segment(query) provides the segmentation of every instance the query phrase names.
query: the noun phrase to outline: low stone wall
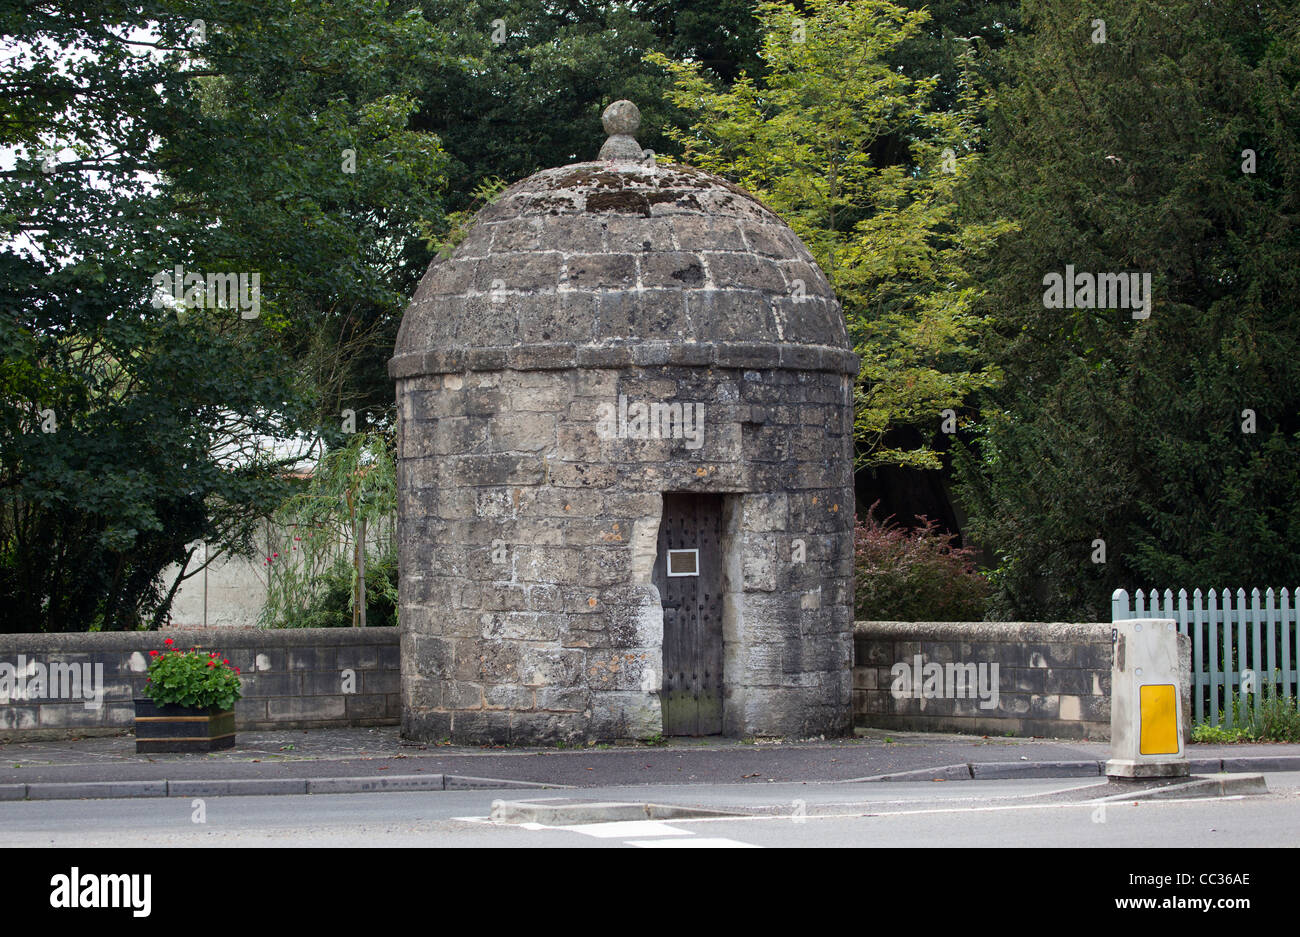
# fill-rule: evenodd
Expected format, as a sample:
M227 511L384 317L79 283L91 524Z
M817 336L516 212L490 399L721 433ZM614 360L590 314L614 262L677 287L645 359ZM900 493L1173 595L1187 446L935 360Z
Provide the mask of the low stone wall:
M162 632L133 632L0 635L0 739L11 740L119 733L132 727L134 698L142 693L150 649L162 649L164 638L173 638L179 648L195 645L218 652L241 670L243 698L235 706L238 730L398 724L400 717L400 680L398 628L268 630L235 628L173 629ZM102 688L102 705L93 707L95 688ZM33 679L43 673L40 687Z
M218 628L141 632L0 635L0 741L121 733L132 726L133 700L143 688L149 650L161 648L164 638L219 651L243 672L243 698L235 705L239 730L400 724L399 634L397 628L271 630ZM856 726L976 734L1108 739L1110 727L1111 624L957 622L953 623L860 622L856 623L853 701ZM21 668L28 692L37 668L45 675L41 693L21 692L13 677ZM1190 642L1179 636L1182 669L1190 674ZM1183 685L1184 724L1190 734L1190 687ZM102 688L102 706L89 707L96 686ZM903 664L912 687L903 687ZM889 692L899 682L899 695Z
M856 726L923 731L1109 740L1112 654L1111 623L892 622L856 622L853 691ZM1190 740L1190 681L1183 685L1184 732ZM1179 635L1180 660L1190 677L1190 643Z

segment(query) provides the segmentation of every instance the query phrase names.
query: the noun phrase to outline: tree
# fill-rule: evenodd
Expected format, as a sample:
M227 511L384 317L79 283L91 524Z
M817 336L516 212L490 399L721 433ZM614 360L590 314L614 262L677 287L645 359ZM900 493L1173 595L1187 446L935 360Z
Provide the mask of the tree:
M997 87L1010 79L1003 58L998 55L1011 35L1025 32L1020 15L1020 0L898 0L899 5L910 10L924 10L930 14L918 34L900 46L891 61L910 75L937 76L936 101L943 108L956 108L973 69L981 86Z
M462 211L472 204L472 193L493 176L511 183L541 169L595 159L604 138L599 119L604 106L623 97L638 103L643 119L639 142L651 150L665 145L662 128L680 122L683 116L666 98L667 76L643 61L646 51L657 50L695 61L724 84L756 61L757 31L749 0L721 0L702 5L689 0L637 0L610 4L585 0L516 0L507 5L459 0L420 0L425 19L438 25L449 37L448 56L422 73L425 85L414 127L437 134L448 154L449 210Z
M417 66L441 47L422 17L357 0L126 4L105 0L11 4L0 11L0 28L11 51L0 74L0 144L14 148L17 164L0 172L0 346L0 631L46 631L156 627L165 620L176 584L158 577L173 562L187 575L195 541L215 542L222 551L252 552L252 527L288 494L284 473L298 458L275 443L338 428L342 388L372 401L355 373L381 369L392 340L366 337L396 330L398 313L424 258L410 253L416 221L439 215L440 157L436 139L407 131ZM177 302L158 295L177 267L208 275ZM328 381L312 364L327 361L353 376ZM345 170L345 147L357 150L356 173ZM325 354L339 344L355 346L356 354ZM209 279L232 272L234 284Z
M1300 530L1300 357L1294 312L1299 299L1300 209L1300 6L1290 0L1245 5L1156 0L1122 4L1040 0L1022 5L1032 33L1009 42L1005 63L1015 82L998 93L990 122L990 154L975 175L971 205L976 217L1010 215L1019 225L978 270L989 288L981 309L990 325L979 346L1004 377L983 399L975 445L958 459L972 535L997 554L995 613L1010 618L1104 620L1113 588L1283 585L1300 575L1294 544ZM1077 272L1149 274L1154 301L1150 308L1051 308L1049 274L1064 275L1067 263Z
M800 8L784 2L760 4L762 74L740 78L723 91L693 62L674 62L659 53L648 58L673 74L672 102L692 114L689 130L669 130L688 162L730 177L780 214L808 246L841 298L856 347L863 358L856 426L861 463L938 467L939 461L930 442L940 427L943 410L960 408L966 397L991 379L971 358L972 305L980 293L963 266L1005 230L999 222L962 223L956 216L956 185L978 159L977 92L965 83L952 110L932 107L937 79L908 77L889 62L918 33L929 15L880 0L810 0ZM922 430L915 445L899 446L890 435L909 427ZM878 157L882 151L896 154L893 162Z

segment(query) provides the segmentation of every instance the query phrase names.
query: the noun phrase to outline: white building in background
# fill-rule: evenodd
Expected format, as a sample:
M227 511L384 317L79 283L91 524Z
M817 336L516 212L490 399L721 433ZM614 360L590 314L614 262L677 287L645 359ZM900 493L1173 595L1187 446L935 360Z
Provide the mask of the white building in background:
M253 558L225 555L216 557L208 566L209 544L190 544L195 550L187 571L199 570L181 583L174 597L170 615L171 627L257 627L267 598L272 565L266 560L283 547L274 545L292 541L292 536L273 535L270 523L264 523L256 539L258 550ZM268 451L278 458L297 458L290 472L301 477L309 477L317 462L320 440L306 437L282 438L259 436L228 445L217 458L232 465L240 465L249 454L247 447L251 445L254 455ZM174 563L161 574L163 588L170 588L180 570Z
M222 556L182 582L175 595L171 611L171 627L256 627L267 597L269 568L264 560ZM198 567L208 560L207 544L198 544L192 563ZM164 582L170 583L178 573L178 567L174 565L164 573Z
M189 569L194 572L180 584L173 601L170 627L257 627L268 596L270 577L287 566L301 561L295 531L266 523L256 538L258 554L251 558L225 555L217 556L208 566L208 544L197 544ZM390 547L395 525L389 523L366 528L367 555L372 556ZM355 544L345 536L340 536L333 545L338 557L351 560ZM162 575L163 585L169 589L180 569L173 564Z
M187 568L189 574L176 590L170 614L171 627L257 627L267 602L272 577L280 570L304 560L298 535L304 532L265 521L255 538L256 552L252 558L220 554L209 563L209 544L191 544L196 549ZM309 478L316 467L319 442L302 438L281 441L259 436L257 444L275 452L277 456L298 459L290 471L300 478ZM363 529L369 557L391 548L395 529L395 517L388 523L378 523ZM328 552L350 562L354 555L355 543L348 531L336 531ZM178 565L172 565L162 573L161 580L165 589L170 588L179 572ZM228 461L236 462L242 453L232 453Z

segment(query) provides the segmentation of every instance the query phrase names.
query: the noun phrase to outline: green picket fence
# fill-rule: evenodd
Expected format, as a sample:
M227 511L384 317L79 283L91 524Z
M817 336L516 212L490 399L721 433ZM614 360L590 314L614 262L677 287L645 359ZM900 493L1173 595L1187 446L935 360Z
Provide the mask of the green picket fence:
M1260 589L1252 589L1248 603L1245 589L1237 589L1234 600L1230 590L1179 590L1176 596L1172 591L1136 590L1131 606L1127 590L1117 588L1112 597L1112 621L1145 618L1174 619L1180 632L1191 637L1192 663L1191 683L1194 719L1233 728L1251 705L1257 716L1267 693L1296 698L1299 690L1300 649L1297 645L1299 591ZM1234 711L1234 693L1240 701L1241 712Z

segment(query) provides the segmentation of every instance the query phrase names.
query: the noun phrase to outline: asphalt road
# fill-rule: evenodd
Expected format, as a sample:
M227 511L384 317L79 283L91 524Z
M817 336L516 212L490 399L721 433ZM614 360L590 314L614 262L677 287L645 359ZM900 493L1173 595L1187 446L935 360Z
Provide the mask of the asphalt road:
M487 819L495 799L530 799L534 792L470 791L257 797L214 797L203 799L40 801L0 803L0 846L329 847L616 847L635 848L828 846L875 847L1053 846L1066 847L1293 847L1300 843L1300 773L1268 774L1269 796L1208 800L1092 803L1103 787L1085 780L1026 780L872 784L835 783L695 784L672 786L586 788L581 798L769 810L769 815L700 820L646 821L564 827L495 824ZM577 792L537 792L537 796L561 796Z

